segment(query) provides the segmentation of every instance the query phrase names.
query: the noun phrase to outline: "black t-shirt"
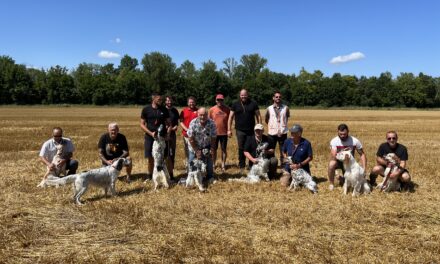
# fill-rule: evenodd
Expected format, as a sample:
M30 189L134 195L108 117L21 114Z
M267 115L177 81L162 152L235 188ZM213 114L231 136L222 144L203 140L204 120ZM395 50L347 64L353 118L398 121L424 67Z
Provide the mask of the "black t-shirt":
M256 154L257 147L261 144L266 142L270 144L269 145L267 149L273 149L274 147L269 141L268 137L266 135L262 135L262 139L260 143L257 143L255 136L251 136L247 137L244 147L244 151L249 152L255 159L257 156L257 152ZM269 154L271 155L265 155L264 158L269 158L274 157L274 154Z
M178 110L174 107L173 107L169 109L167 108L169 115L169 119L170 117L172 127L176 126L177 124L178 126L179 114Z
M408 160L408 156L407 149L405 146L398 143L397 144L395 149L392 149L389 145L389 144L385 142L380 145L378 150L375 156L382 157L388 154L389 153L395 153L400 159L401 160L406 161Z
M129 148L128 149L128 144L126 138L123 134L118 133L118 134L115 140L111 140L109 133L104 133L101 137L98 143L98 148L104 150L103 152L104 156L107 160L112 160L121 156L122 155L124 150L128 152Z
M231 109L234 113L235 117L235 127L237 130L248 131L253 131L255 124L255 112L259 109L257 103L254 101L249 99L244 103L243 104L240 100L232 104Z
M157 130L161 124L165 127L166 126L165 121L166 119L170 117L169 114L168 109L164 106L160 106L157 108L153 108L152 105L148 105L142 109L141 116L141 118L145 120L147 128L152 132L158 131ZM163 129L162 132L161 136L165 136L166 132L166 129Z

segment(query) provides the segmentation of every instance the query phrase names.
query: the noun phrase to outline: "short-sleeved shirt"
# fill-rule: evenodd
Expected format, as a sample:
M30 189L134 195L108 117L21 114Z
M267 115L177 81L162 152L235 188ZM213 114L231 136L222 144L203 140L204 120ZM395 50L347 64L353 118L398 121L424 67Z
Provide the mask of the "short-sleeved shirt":
M57 150L56 145L60 144L64 145L63 152L63 156L67 153L73 153L75 149L73 144L70 139L66 138L63 137L60 142L61 143L57 143L53 138L46 141L43 145L40 151L39 156L41 157L45 157L49 162L53 162L52 161L55 156L57 152Z
M274 147L269 140L269 138L265 135L263 133L261 142L257 142L255 136L251 136L247 137L246 141L244 145L244 151L250 153L252 157L256 158L257 156L257 151L256 151L258 147L259 146L264 143L269 143L269 145L267 149L274 149ZM268 159L274 157L274 154L267 154L263 155L263 157Z
M300 163L308 158L313 156L313 153L311 144L307 139L303 138L301 138L299 143L297 147L295 147L294 143L292 138L290 138L285 141L283 146L282 148L282 152L287 154L292 159L293 163L297 164ZM302 168L310 174L310 167L308 163L307 164L302 167ZM289 172L290 172L290 168L289 164L285 164L284 169Z
M199 149L202 149L210 147L211 141L211 139L216 137L217 133L216 130L216 126L213 120L208 118L206 122L205 126L202 126L199 118L195 118L197 119L193 119L189 125L188 133L188 137L194 137L196 144ZM194 152L192 148L191 144L189 144L189 149Z
M188 128L192 120L198 117L198 112L197 114L198 108L192 109L188 107L187 107L183 109L180 114L180 119L183 124ZM182 134L184 137L188 137L187 133L188 132L182 129Z
M230 112L230 111L229 107L223 105L221 106L215 105L209 109L209 113L208 116L215 122L217 129L217 134L218 136L227 135L228 124L228 120Z
M336 154L337 153L345 149L346 148L350 148L352 152L353 156L356 149L359 150L363 148L363 147L361 143L357 138L350 136L344 141L343 141L337 136L330 141L330 147L332 150L336 150Z
M389 153L393 153L397 155L398 156L400 160L406 161L408 160L408 156L407 149L405 146L398 143L397 144L395 149L392 149L387 142L385 142L380 145L376 154L376 156L381 157L383 157Z
M116 158L118 158L122 155L124 150L128 152L129 151L128 144L126 138L123 134L119 133L117 135L115 139L116 140L112 140L109 134L110 133L104 133L100 138L98 144L98 149L102 149L104 157L108 160L112 160Z
M166 125L165 121L169 118L169 113L167 108L163 106L158 106L157 108L153 108L152 105L148 105L142 109L141 116L142 119L145 120L147 128L152 132L156 132L161 124L165 127ZM162 129L162 136L165 136L166 132L166 129Z
M244 103L242 103L241 100L237 101L238 102L233 103L230 110L234 112L235 118L235 129L243 131L253 131L255 124L255 112L259 109L257 103L254 101L249 99Z

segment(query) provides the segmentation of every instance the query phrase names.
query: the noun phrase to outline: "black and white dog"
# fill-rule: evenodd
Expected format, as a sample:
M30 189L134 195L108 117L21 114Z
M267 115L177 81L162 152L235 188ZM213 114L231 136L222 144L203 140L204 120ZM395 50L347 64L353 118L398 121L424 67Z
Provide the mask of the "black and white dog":
M259 145L256 150L257 162L253 164L253 165L247 176L248 177L244 177L237 179L229 179L229 181L236 181L250 183L257 183L261 181L261 178L265 180L265 181L269 181L268 173L269 169L269 163L270 163L269 159L265 158L264 155L266 149L268 148L269 144L266 142Z
M206 189L203 185L203 180L207 173L207 165L206 158L208 154L209 156L209 149L203 149L202 151L202 155L201 159L195 158L189 163L189 170L185 185L188 188L192 186L196 185L199 189L202 192L206 191Z
M170 175L166 166L165 157L164 151L165 153L166 144L165 139L160 135L165 127L161 124L157 131L157 136L153 143L152 150L154 161L154 166L152 178L154 183L154 190L157 191L157 188L161 185L168 189L170 180Z
M90 184L98 186L103 187L106 197L109 190L112 196L116 194L115 185L118 177L124 165L125 166L129 166L131 161L128 159L122 158L117 159L119 160L114 161L112 165L91 170L77 174L70 175L62 178L56 179L47 179L48 185L65 185L70 183L74 183L74 194L73 198L76 204L82 204L80 198L87 190Z
M288 189L289 190L297 190L301 185L305 187L315 194L318 192L316 183L308 172L301 168L294 170L292 168L291 173L292 181ZM289 165L294 163L293 162L290 156L286 158L286 160Z

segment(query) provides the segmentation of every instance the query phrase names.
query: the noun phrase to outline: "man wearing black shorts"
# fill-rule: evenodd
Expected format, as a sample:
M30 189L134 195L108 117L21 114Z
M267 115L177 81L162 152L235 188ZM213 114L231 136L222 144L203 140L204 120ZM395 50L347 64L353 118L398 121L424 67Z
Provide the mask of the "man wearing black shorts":
M214 152L213 159L214 167L216 162L218 145L220 144L222 153L221 160L221 168L224 173L226 168L227 148L228 134L227 136L228 124L228 120L230 112L230 108L224 105L224 98L223 94L216 94L216 105L209 109L208 117L212 119L215 123L217 128L217 133L216 142L214 146Z
M373 186L376 182L377 175L384 176L384 172L387 166L387 162L383 157L389 153L394 153L400 160L399 164L399 168L397 171L390 174L390 178L398 177L398 180L402 183L409 183L411 180L411 176L406 168L406 164L408 157L407 149L404 145L397 143L398 137L396 131L388 131L386 134L386 142L380 145L376 154L376 160L377 164L372 170L370 177L370 182Z
M232 137L232 124L233 118L235 121L235 127L237 139L238 149L239 163L239 167L242 174L245 166L245 162L246 158L244 154L244 145L247 138L254 135L254 127L256 123L261 124L261 117L259 109L257 103L249 98L247 90L243 89L240 92L240 96L239 100L232 104L228 122L228 132L227 130L228 137Z
M151 178L153 171L154 163L154 159L152 153L152 146L154 141L157 136L157 131L160 125L162 125L167 128L162 130L161 136L164 138L171 128L171 123L169 119L169 113L166 107L162 105L162 97L158 94L153 94L151 104L146 106L142 109L141 116L140 125L141 129L145 132L144 141L144 146L145 150L144 154L148 161L147 179Z

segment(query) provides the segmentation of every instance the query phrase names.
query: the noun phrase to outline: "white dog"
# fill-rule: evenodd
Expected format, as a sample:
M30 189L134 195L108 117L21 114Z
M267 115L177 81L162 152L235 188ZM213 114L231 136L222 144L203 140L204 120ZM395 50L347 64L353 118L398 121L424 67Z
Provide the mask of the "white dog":
M316 182L314 182L312 177L308 172L303 169L300 169L302 168L294 170L292 168L291 173L292 181L288 189L289 190L297 190L301 185L305 187L315 194L318 192ZM291 157L287 157L287 161L289 164L293 164Z
M91 170L77 174L70 175L62 178L56 179L47 179L50 185L65 185L69 183L74 183L74 193L73 200L78 204L82 204L80 198L87 190L90 184L103 187L106 197L109 190L112 196L116 194L115 185L117 179L123 166L129 166L131 161L129 159L121 158L117 159L119 160L114 161L112 165L96 169Z
M366 181L365 176L364 169L357 163L349 149L347 149L340 152L336 154L336 159L343 162L343 165L345 170L344 177L345 179L343 187L344 193L346 195L349 188L353 188L353 192L352 195L354 196L358 195L362 192L367 193L371 193L370 187Z
M157 191L157 188L161 185L168 189L169 187L170 176L166 166L164 153L166 146L165 140L160 134L164 128L164 126L160 125L157 132L157 138L153 141L152 152L154 160L154 166L152 178L154 183L154 190Z
M46 180L49 179L57 179L59 178L61 174L66 175L66 165L65 163L61 165L60 164L63 158L63 154L64 146L65 145L60 144L56 145L56 147L57 151L51 163L55 166L51 169L48 165L47 167L47 171L42 180L37 186L38 187L43 187L49 186L49 185Z
M265 181L269 181L268 173L269 169L269 163L270 163L269 159L264 158L264 153L267 148L270 145L266 142L264 143L259 145L256 150L257 158L256 157L257 162L253 164L253 165L247 176L248 177L243 177L239 179L229 179L229 181L237 181L251 183L256 183L260 182L262 177Z
M396 172L399 168L398 158L396 154L392 153L388 153L388 154L384 156L384 158L388 163L386 168L384 172L384 178L382 182L376 188L384 192L388 192L397 191L400 189L400 184L397 179L397 177L393 179L391 177L390 179L390 174Z
M185 185L188 188L192 186L197 185L197 186L201 192L207 191L206 190L203 185L203 179L206 175L207 171L207 166L202 156L201 160L196 158L194 159L189 163L189 170ZM202 152L203 157L204 156L209 154L209 150L206 150L207 153Z

